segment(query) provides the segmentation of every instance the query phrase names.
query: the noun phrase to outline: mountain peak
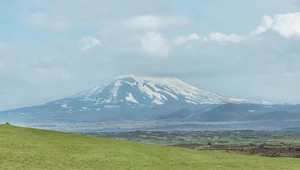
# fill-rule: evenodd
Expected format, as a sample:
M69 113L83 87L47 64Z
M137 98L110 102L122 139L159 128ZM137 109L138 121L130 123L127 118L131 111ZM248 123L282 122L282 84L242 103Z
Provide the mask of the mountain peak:
M126 75L122 75L115 78L115 80L129 79L133 79L137 81L163 81L161 80L175 81L184 83L183 81L175 77L167 77L151 76L139 76L132 74L128 74Z
M265 101L240 99L233 99L221 96L214 93L208 92L192 86L177 78L171 77L161 77L139 76L130 74L128 75L123 75L116 78L110 83L104 86L99 86L83 92L78 93L70 97L55 101L50 103L60 104L59 105L64 108L69 109L79 108L79 110L84 110L88 109L95 110L101 110L105 109L129 107L133 108L140 107L138 108L161 106L167 103L178 105L218 104L235 103L246 103L265 104Z

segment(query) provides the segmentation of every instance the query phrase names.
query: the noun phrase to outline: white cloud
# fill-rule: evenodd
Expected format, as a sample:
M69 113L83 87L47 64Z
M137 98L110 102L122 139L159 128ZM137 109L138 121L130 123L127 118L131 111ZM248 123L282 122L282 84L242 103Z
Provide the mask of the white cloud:
M211 33L209 37L210 38L205 38L205 40L209 41L215 41L223 43L226 42L238 43L249 38L259 36L269 30L273 30L278 33L282 36L286 38L288 38L300 36L300 12L295 13L279 14L278 14L273 17L275 18L273 18L269 16L264 16L261 23L256 29L252 31L247 35L240 35L232 34L228 35L220 33Z
M191 21L189 19L181 17L165 17L149 15L143 15L135 17L134 17L127 20L123 22L123 26L128 29L141 30L145 30L162 29L171 27L176 26L184 26L190 24Z
M25 23L33 27L40 29L52 31L62 31L66 30L70 28L70 23L69 23L60 16L49 16L43 13L39 12L35 13L30 14L26 19L25 17Z
M179 46L184 44L190 40L198 40L200 39L198 35L195 33L192 34L187 36L182 36L174 38L172 42L177 45Z
M276 31L281 35L287 38L289 38L295 36L300 36L300 12L295 13L279 14L276 14L274 18L274 23L272 29Z
M204 40L209 41L216 41L222 43L227 43L225 42L232 43L240 43L241 41L248 40L249 38L258 36L264 33L270 29L272 28L274 20L269 16L264 16L262 19L261 23L255 30L251 31L248 35L244 35L230 34L228 35L217 32L213 33L210 34L209 37L204 39Z
M84 37L79 41L80 49L83 51L90 50L88 49L92 48L96 46L100 46L102 45L101 42L97 39L93 37Z
M216 32L210 34L208 39L207 40L220 42L221 43L229 42L234 43L238 43L247 38L246 36L242 36L234 34L232 34L228 35Z
M160 56L166 56L169 54L170 50L170 46L168 42L160 33L152 32L148 32L140 37L140 41L142 46L142 50L147 53L151 55Z
M264 16L261 23L259 27L250 33L250 36L257 36L263 33L272 28L272 27L274 20L273 21L272 17L268 16Z

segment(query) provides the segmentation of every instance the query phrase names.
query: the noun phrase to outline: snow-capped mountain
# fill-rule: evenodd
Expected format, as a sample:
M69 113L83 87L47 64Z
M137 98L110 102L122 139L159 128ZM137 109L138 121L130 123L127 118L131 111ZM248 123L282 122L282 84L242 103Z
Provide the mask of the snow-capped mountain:
M54 104L59 105L63 108L71 110L89 110L91 109L96 110L118 108L128 106L133 108L140 107L152 107L159 106L171 101L183 103L191 105L204 104L214 104L237 103L266 104L270 104L269 102L258 100L234 99L225 97L199 89L184 82L177 78L169 77L143 77L131 75L127 75L118 77L108 84L104 86L99 86L89 90L76 94L73 96L52 102L47 104Z
M167 77L145 77L130 75L126 75L115 78L111 83L104 86L98 86L86 91L81 92L69 97L53 101L43 105L1 112L0 117L11 120L34 121L48 120L57 121L95 121L118 120L138 120L155 119L161 116L183 109L189 109L194 111L199 110L209 110L226 103L261 105L271 105L271 103L265 101L259 100L235 99L221 96L216 94L199 89L184 82L177 78Z

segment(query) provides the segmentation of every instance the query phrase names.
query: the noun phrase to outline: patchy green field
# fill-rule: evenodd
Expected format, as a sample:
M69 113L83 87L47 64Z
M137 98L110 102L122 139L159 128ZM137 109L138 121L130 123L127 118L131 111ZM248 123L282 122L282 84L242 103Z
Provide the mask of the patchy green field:
M242 154L251 155L273 157L281 157L300 158L300 132L286 132L274 131L272 132L264 131L242 130L236 131L173 131L169 132L163 131L147 131L125 132L88 132L80 133L85 135L101 137L118 139L142 143L168 145L185 148L201 150L210 150L229 151Z
M78 133L81 134L92 136L120 139L125 140L142 143L159 144L167 145L186 144L199 144L203 146L207 145L209 142L213 145L225 145L229 146L248 145L259 145L263 144L274 145L280 145L288 147L300 147L300 132L271 132L263 131L243 130L238 131L173 131L169 132L159 131L147 131L125 132L90 132Z
M171 147L136 143L111 139L107 139L56 132L16 127L8 125L0 125L0 169L93 169L162 169L231 169L300 169L300 159L284 158L271 158L252 156L239 155L225 152L211 151L203 151L191 150L180 148Z

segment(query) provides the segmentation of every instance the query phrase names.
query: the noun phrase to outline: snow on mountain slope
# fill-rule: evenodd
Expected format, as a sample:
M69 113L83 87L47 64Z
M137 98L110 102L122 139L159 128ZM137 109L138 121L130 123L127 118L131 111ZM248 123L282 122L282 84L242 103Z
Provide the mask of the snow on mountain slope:
M115 81L121 84L127 84L136 89L143 95L149 99L150 99L152 104L162 105L169 100L178 100L192 104L218 104L230 102L228 98L220 96L216 94L204 91L190 85L176 78L168 77L161 78L159 77L141 77L130 75L116 77Z
M241 99L233 98L229 98L232 103L244 103L259 104L266 105L270 105L275 104L264 100L256 99Z
M210 92L204 91L188 84L176 78L170 77L143 77L131 75L125 75L116 78L110 83L103 87L99 86L87 91L81 92L70 97L59 100L49 103L50 104L58 104L63 108L73 110L81 105L80 109L88 110L90 109L95 110L108 109L106 108L113 109L120 108L123 106L128 106L133 108L138 107L151 107L164 105L167 102L178 102L190 105L203 104L214 104L237 103L268 104L268 102L257 100L233 99L221 96Z

